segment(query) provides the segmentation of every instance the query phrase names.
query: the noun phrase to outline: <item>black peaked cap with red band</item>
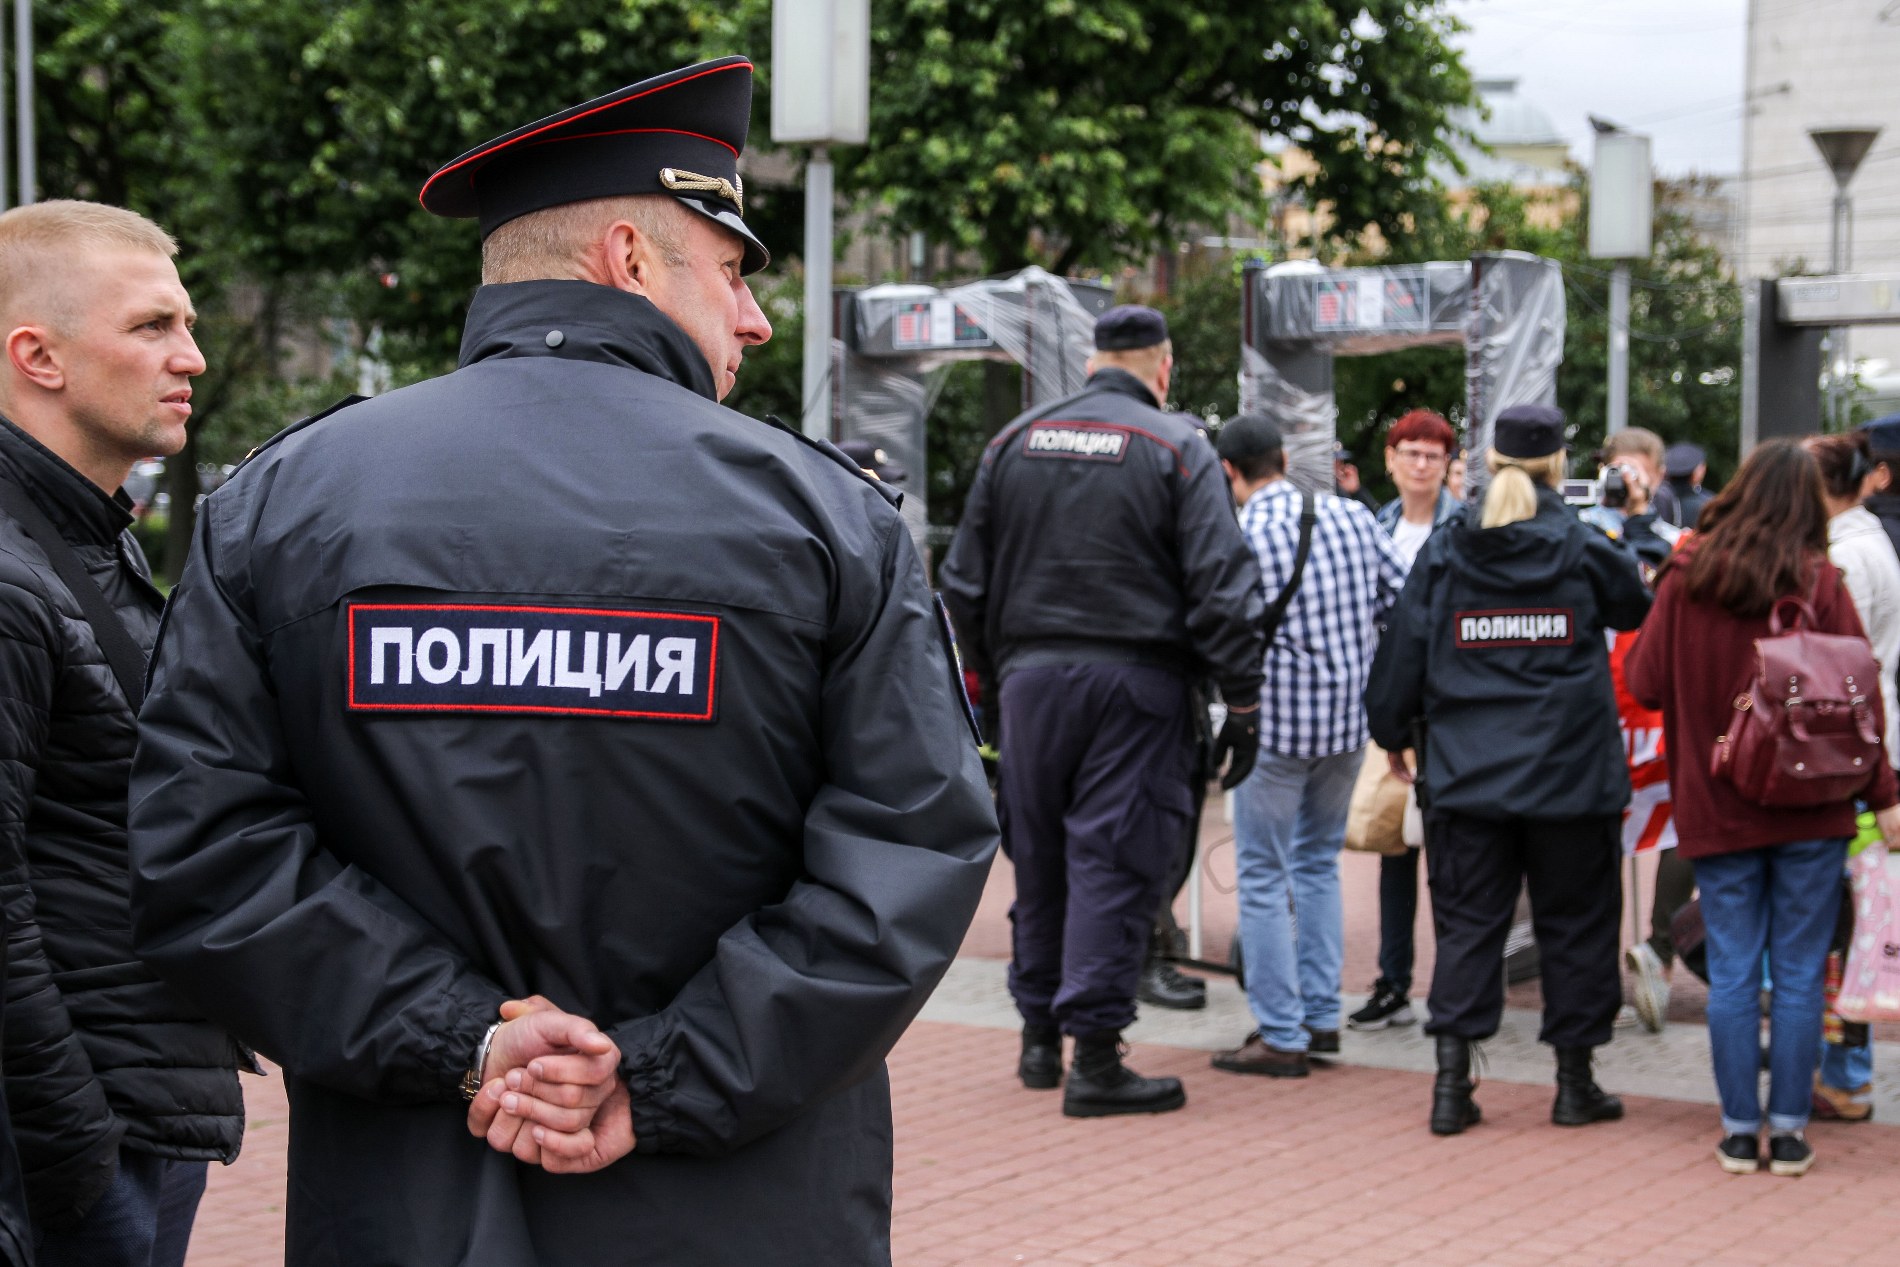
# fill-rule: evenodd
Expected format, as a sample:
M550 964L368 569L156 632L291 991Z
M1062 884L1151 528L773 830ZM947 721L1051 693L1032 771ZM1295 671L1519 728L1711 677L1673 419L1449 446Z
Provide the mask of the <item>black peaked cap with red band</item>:
M742 272L750 273L767 266L769 253L743 220L744 194L736 163L747 136L752 96L752 63L741 55L681 68L566 109L479 145L436 171L423 186L419 200L426 211L448 218L478 218L483 238L501 225L530 212L578 201L629 195L670 195L738 235L746 244Z

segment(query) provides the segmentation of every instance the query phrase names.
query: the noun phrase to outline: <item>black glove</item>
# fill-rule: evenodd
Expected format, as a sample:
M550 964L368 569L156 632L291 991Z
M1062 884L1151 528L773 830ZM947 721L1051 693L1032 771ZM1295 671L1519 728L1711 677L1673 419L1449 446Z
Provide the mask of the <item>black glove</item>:
M1218 771L1225 762L1229 768L1220 781L1222 791L1231 791L1245 779L1255 764L1259 748L1259 709L1257 705L1243 713L1230 709L1215 740L1211 757L1212 768Z

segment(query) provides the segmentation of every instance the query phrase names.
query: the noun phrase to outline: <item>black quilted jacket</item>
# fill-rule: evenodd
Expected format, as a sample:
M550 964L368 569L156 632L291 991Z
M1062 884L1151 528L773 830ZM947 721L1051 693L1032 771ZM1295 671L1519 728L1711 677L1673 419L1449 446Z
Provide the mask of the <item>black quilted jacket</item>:
M154 977L130 949L126 827L128 773L137 735L134 715L78 605L37 544L8 516L0 512L0 896L6 916L7 960L0 1053L11 1120L34 1221L52 1227L77 1221L111 1182L120 1145L174 1159L233 1159L241 1141L244 1114L235 1072L243 1050ZM150 651L163 602L128 528L129 511L12 423L0 418L0 477L24 489L65 536L139 644Z

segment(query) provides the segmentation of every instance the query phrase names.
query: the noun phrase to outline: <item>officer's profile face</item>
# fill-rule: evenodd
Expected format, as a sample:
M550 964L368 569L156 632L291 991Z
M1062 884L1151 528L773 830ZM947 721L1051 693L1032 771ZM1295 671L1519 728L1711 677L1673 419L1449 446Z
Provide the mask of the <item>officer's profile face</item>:
M191 331L197 316L172 260L159 252L125 248L94 252L76 262L66 284L74 306L68 318L50 327L43 338L49 376L38 381L55 392L67 422L99 455L128 460L174 454L183 447L192 407L190 379L206 367Z
M738 236L705 217L684 211L680 216L685 263L675 266L658 259L641 277L646 296L693 340L705 357L713 374L716 398L723 400L734 386L745 348L769 341L773 330L741 273L745 245Z

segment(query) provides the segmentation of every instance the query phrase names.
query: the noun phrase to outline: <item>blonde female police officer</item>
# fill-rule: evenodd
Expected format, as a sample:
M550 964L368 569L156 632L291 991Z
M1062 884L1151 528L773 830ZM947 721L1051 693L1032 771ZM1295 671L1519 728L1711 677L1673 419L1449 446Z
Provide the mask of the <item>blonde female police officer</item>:
M1528 882L1547 1002L1540 1038L1557 1050L1556 1124L1577 1125L1621 1117L1622 1105L1594 1084L1591 1051L1609 1040L1618 1003L1619 821L1631 793L1610 678L1604 630L1635 628L1650 603L1632 556L1570 513L1555 490L1564 473L1563 415L1551 406L1521 405L1500 413L1488 462L1493 476L1481 507L1433 536L1417 559L1372 669L1366 700L1373 738L1390 752L1416 746L1438 953L1428 1001L1439 1067L1431 1117L1434 1134L1457 1134L1480 1119L1469 1076L1470 1044L1495 1034L1502 1015L1502 953L1520 884Z

